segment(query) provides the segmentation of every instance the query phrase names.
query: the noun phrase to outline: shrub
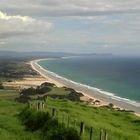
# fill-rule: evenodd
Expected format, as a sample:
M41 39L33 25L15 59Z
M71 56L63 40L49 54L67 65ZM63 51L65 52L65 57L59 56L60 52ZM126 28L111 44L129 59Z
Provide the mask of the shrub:
M21 115L19 115L23 123L26 127L28 130L34 131L39 129L42 128L47 120L50 120L50 116L48 112L38 112L34 109L29 109L27 108L23 110L20 114Z
M41 112L37 111L34 109L30 109L26 107L19 115L19 116L23 123L26 127L27 130L34 131L40 130L40 131L43 135L44 138L48 140L80 140L80 136L79 136L77 131L72 128L66 128L64 125L64 124L58 122L58 120L56 119L51 118L50 114L47 112Z
M53 87L57 86L53 83L52 83L44 82L46 83L42 83L41 86L42 87Z
M25 89L22 90L20 94L26 96L35 95L36 93L36 89L32 87L31 88Z
M53 134L50 136L50 140L57 140L55 139L60 140L80 140L80 136L78 135L77 131L72 128L66 128L68 129L62 128L58 128L60 129L56 128L58 129L52 131L54 132L50 134Z

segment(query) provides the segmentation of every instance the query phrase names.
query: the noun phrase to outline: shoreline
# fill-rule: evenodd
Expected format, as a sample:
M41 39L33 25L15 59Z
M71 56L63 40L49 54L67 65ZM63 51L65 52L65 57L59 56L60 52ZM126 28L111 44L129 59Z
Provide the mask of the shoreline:
M46 70L40 66L37 62L39 62L41 60L48 60L46 59L37 59L39 60L34 60L30 62L32 68L36 71L42 76L50 82L56 84L56 86L61 87L65 86L71 88L75 89L76 91L80 92L85 96L91 99L97 100L101 101L101 105L108 105L109 103L113 103L115 106L120 108L123 109L131 111L135 111L136 114L140 114L140 107L138 106L136 106L127 102L126 103L124 98L124 101L120 100L118 96L118 100L114 98L113 97L113 96L101 93L99 89L89 87L85 85L80 84L73 81L71 81L54 73L50 71Z
M37 59L39 60L34 60L30 62L31 67L36 71L43 77L48 81L55 84L57 87L62 87L66 85L60 83L60 82L57 81L52 79L43 73L41 67L40 68L40 69L35 66L36 65L38 65L37 62L42 60L46 60L44 59Z

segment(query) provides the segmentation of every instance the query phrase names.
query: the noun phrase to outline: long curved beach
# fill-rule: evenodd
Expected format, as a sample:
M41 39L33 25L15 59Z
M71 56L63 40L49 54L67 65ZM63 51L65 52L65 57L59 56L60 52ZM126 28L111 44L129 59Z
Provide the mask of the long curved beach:
M127 99L124 99L116 96L112 96L110 93L104 94L98 89L90 87L89 87L85 85L80 84L73 81L71 81L52 72L45 69L40 66L37 62L41 60L34 60L30 63L32 67L32 68L45 78L54 83L58 86L64 86L69 87L75 89L75 90L83 93L83 94L93 98L95 98L102 101L106 103L112 103L117 106L126 110L131 110L136 112L134 113L140 114L140 104L138 103L133 104L133 102L131 102Z

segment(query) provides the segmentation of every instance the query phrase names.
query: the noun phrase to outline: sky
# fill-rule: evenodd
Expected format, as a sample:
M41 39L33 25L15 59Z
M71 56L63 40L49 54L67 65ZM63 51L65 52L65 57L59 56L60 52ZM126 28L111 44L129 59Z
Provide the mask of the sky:
M62 52L85 53L109 53L125 55L136 55L140 56L140 0L0 0L0 50L17 51L31 51Z

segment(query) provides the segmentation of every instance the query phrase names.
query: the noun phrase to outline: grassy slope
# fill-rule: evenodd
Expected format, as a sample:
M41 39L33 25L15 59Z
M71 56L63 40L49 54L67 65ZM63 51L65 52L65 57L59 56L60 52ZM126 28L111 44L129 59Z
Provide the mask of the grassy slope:
M13 96L17 95L16 91L15 93L11 91L0 91L0 139L3 140L39 140L38 135L39 134L34 134L30 132L26 131L25 130L24 126L22 125L17 116L20 111L24 106L25 105L16 102L10 99L13 99ZM6 95L8 95L8 98L6 98Z
M89 133L86 132L89 132L88 128L92 126L94 129L94 140L99 140L99 132L100 128L106 128L108 132L109 138L109 140L139 140L140 138L140 118L128 113L112 111L113 110L101 109L97 108L89 107L80 103L68 101L69 100L58 100L48 99L45 105L45 110L50 110L49 108L55 107L58 111L59 109L58 115L58 120L67 124L68 113L70 117L70 126L74 126L74 121L76 118L76 123L75 127L79 132L79 125L80 121L84 121L86 129L85 130L85 136L88 137ZM18 119L17 115L20 111L25 105L13 101L13 97L17 96L19 92L5 91L0 91L0 139L3 140L39 140L39 134L37 133L32 133L27 131L26 132L24 127ZM54 89L54 91L57 90L58 89ZM86 140L86 138L83 139Z
M11 100L13 100L18 97L19 93L18 91L12 90L0 90L0 99Z
M53 87L52 89L51 87L51 90L43 95L55 95L62 96L66 96L71 92L69 91L65 91L65 89L64 88ZM38 94L36 95L31 95L30 97L33 99L37 99L38 98Z
M114 111L105 109L101 109L97 108L89 107L85 105L79 103L75 103L70 101L64 100L55 100L49 99L46 104L46 109L49 108L54 107L58 109L59 110L58 114L59 112L58 118L59 116L60 121L64 121L61 119L65 116L61 115L65 113L62 112L66 112L70 115L71 121L77 118L77 122L84 121L87 128L93 126L91 127L95 128L94 132L95 136L94 135L95 139L99 139L99 134L100 128L104 128L107 129L109 137L109 139L114 140L139 140L140 138L140 118L129 113L119 112ZM77 130L79 130L79 125L77 125Z
M63 95L67 95L71 92L69 91L67 91L63 88L54 87L51 89L52 90L47 93L49 95L55 95L53 94L57 95L61 95L59 96Z

